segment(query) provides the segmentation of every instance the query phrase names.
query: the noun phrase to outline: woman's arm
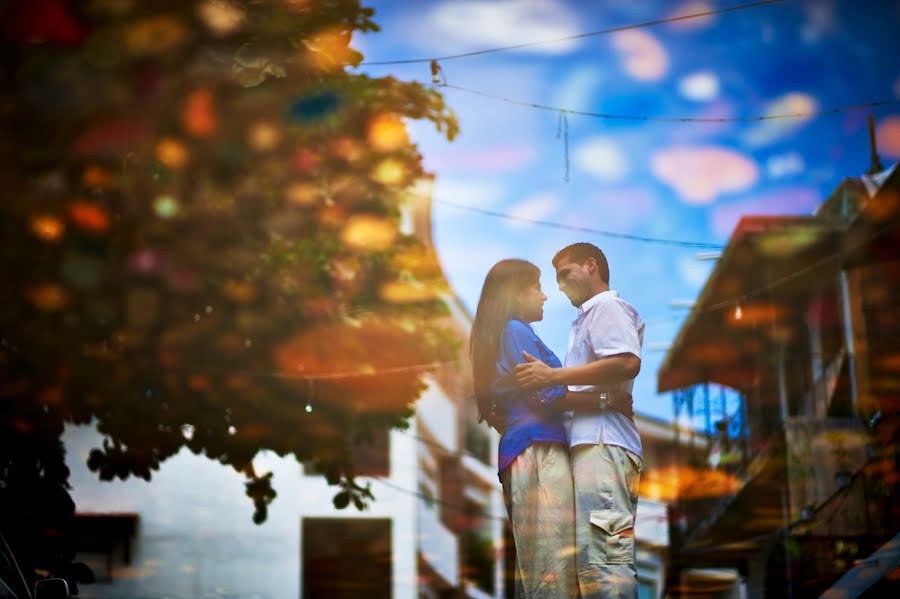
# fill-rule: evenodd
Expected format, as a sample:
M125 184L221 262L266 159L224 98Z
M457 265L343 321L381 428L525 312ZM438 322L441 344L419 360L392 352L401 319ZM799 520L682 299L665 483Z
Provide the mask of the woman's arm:
M640 371L641 359L630 353L626 353L605 357L590 363L573 367L552 368L527 352L524 356L526 361L515 366L515 374L519 385L525 388L533 388L551 385L610 385L635 378Z

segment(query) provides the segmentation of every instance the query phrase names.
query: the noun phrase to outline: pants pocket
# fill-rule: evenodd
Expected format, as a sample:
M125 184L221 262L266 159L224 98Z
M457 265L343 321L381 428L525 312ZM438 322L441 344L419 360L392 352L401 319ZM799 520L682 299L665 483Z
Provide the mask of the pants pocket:
M590 519L592 535L589 559L592 564L632 564L634 560L634 516L630 513L606 509L604 510L590 511Z

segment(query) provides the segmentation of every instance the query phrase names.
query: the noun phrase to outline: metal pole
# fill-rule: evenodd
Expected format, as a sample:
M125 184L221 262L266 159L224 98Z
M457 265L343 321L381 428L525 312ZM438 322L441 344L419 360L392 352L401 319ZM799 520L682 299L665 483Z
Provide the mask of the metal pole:
M876 137L875 132L875 120L873 115L869 114L867 120L869 136L870 146L871 164L867 174L874 174L884 170L884 168L877 153Z
M842 309L844 341L847 352L848 370L850 381L851 404L853 413L858 416L858 395L856 371L857 367L853 334L852 310L850 304L850 297L848 276L846 270L842 269L839 274L839 281ZM873 131L874 123L874 118L870 114L869 121L873 160L873 169L878 159L874 149L874 135ZM848 198L846 188L843 193L842 216L846 221L850 219Z
M853 333L852 314L850 304L850 298L848 277L846 270L841 270L839 277L842 308L844 340L847 351L848 369L850 381L850 389L852 410L855 415L859 415L858 396L855 347Z

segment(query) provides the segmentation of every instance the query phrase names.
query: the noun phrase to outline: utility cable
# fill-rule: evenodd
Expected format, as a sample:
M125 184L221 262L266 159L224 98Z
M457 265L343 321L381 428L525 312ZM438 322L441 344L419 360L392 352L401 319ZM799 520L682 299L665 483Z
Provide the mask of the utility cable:
M763 0L725 8L705 11L610 28L602 30L545 40L449 55L408 59L380 61L369 61L361 62L356 66L376 66L423 63L429 63L433 61L446 61L537 46L616 33L631 30L650 27L658 25L711 16L780 3L785 0Z
M887 99L805 112L770 114L746 117L722 117L718 118L696 117L675 117L640 115L631 115L582 111L513 99L461 86L441 82L433 84L436 88L447 88L520 106L563 114L606 119L654 122L681 123L706 123L755 122L771 120L811 118L832 114L891 105L900 104L900 99Z
M651 237L563 224L556 222L529 218L481 208L474 206L443 200L434 199L432 203L447 205L460 209L508 220L540 225L560 229L593 234L606 237L657 244L706 249L724 249L724 245L707 242L700 242Z

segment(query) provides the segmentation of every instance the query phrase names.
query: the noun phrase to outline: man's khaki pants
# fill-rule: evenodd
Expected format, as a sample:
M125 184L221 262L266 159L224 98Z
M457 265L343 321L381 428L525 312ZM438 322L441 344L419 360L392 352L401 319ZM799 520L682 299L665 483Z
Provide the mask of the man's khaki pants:
M575 495L576 570L582 599L607 598L637 598L637 573L635 564L634 523L642 461L637 455L619 446L599 444L595 445L579 445L571 449L571 457Z
M570 599L577 596L575 573L574 499L568 449L562 443L535 442L501 472L501 481L516 548L517 562L517 597Z

